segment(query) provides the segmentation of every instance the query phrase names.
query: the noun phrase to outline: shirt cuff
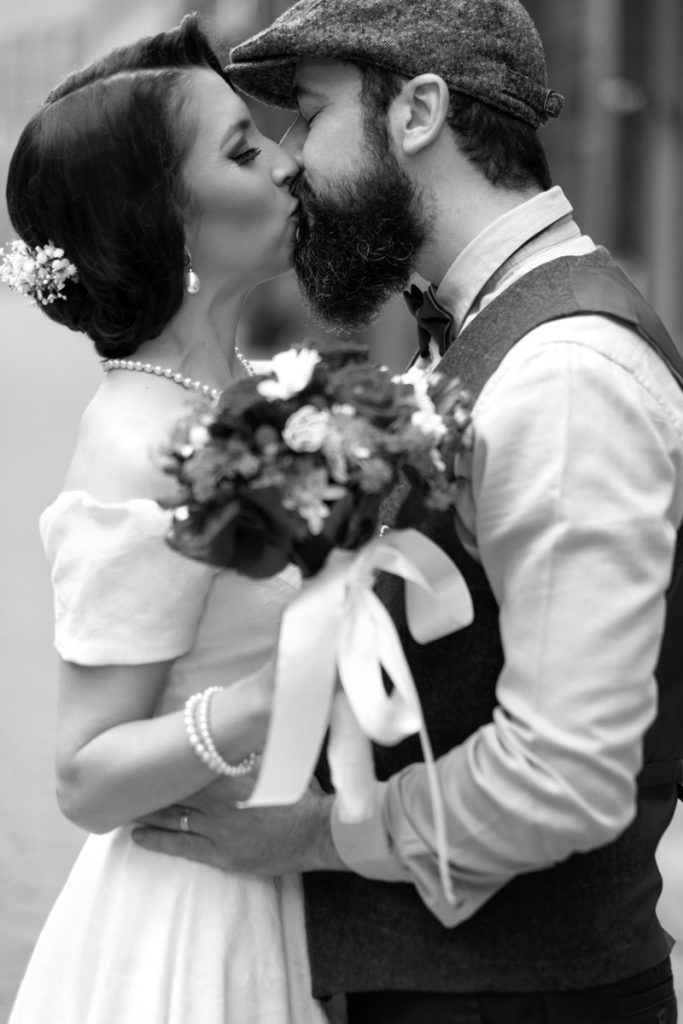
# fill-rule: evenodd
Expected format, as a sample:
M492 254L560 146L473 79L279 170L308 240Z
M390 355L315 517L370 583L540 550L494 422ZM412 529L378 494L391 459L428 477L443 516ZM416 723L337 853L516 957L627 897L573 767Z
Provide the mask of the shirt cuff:
M350 870L365 877L383 881L412 882L410 873L402 864L396 855L384 822L384 809L387 783L377 782L373 800L374 810L371 816L355 822L343 821L340 816L338 799L334 801L331 818L331 828L333 841L339 855Z

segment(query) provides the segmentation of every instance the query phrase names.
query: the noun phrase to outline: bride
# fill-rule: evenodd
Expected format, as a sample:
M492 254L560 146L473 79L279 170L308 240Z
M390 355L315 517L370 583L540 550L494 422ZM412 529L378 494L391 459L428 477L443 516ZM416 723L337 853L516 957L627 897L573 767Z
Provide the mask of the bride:
M299 879L241 876L140 849L131 842L129 823L160 807L177 804L222 775L249 775L265 735L272 680L270 662L281 610L299 585L294 568L268 580L251 580L185 559L164 544L169 515L156 501L173 497L170 481L153 457L195 391L216 396L225 385L251 371L234 343L242 301L255 284L289 269L297 205L290 188L299 168L293 159L255 129L244 102L232 91L194 16L175 29L116 51L59 84L23 131L13 156L8 181L8 206L20 240L4 267L4 279L37 300L47 316L91 337L104 369L103 382L84 414L64 490L42 516L40 525L55 590L56 642L60 660L57 754L58 797L65 815L91 834L42 932L15 1002L10 1024L320 1024L327 1016L311 995ZM192 831L191 813L182 811L179 826Z

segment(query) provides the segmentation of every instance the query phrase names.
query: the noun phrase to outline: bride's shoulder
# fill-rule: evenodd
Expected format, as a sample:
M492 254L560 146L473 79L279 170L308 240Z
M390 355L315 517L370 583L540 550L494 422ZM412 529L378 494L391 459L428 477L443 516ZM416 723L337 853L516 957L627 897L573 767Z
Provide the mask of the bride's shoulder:
M74 451L65 482L65 491L84 491L106 501L117 502L138 498L168 501L175 496L175 482L163 471L164 453L174 424L183 412L178 406L160 407L155 404L146 405L99 391L83 414L79 427Z

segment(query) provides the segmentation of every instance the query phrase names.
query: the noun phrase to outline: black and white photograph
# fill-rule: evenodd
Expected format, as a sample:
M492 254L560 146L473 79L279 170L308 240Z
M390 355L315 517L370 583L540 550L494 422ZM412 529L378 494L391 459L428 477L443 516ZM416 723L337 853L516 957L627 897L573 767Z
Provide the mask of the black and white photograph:
M676 1024L683 987L683 11L680 0L110 0L23 0L0 9L0 335L2 339L0 557L0 808L0 1021L26 1024Z

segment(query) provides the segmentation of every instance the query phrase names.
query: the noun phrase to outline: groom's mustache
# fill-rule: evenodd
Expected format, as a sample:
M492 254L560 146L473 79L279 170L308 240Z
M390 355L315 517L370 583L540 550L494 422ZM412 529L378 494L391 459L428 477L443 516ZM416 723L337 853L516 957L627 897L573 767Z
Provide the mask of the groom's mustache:
M302 215L310 216L310 206L316 201L317 197L309 183L305 178L302 171L292 183L290 187L290 191L294 198L298 200L299 204L298 217L301 219Z
M290 186L290 192L295 198L300 199L301 192L306 189L310 189L310 187L305 180L303 171L300 172L292 182Z
M314 211L319 202L318 197L302 173L294 181L290 189L291 193L297 200L299 205L296 214L297 226L294 245L295 251L305 242L309 242L315 217Z

